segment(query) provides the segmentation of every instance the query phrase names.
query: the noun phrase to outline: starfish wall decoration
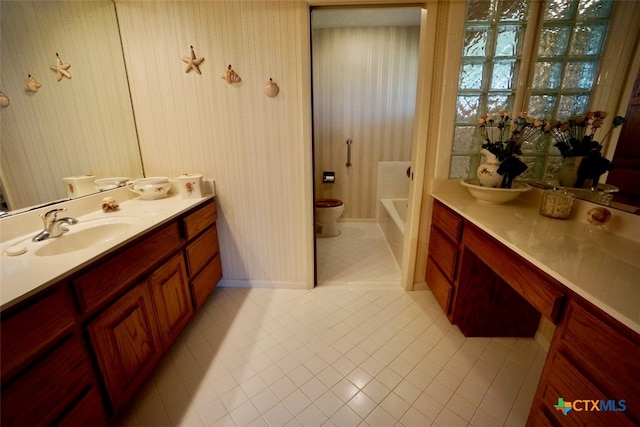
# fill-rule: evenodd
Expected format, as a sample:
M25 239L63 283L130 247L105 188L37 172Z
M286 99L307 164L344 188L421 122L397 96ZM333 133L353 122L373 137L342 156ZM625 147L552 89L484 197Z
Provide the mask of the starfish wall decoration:
M182 61L188 64L185 72L188 73L193 70L197 73L202 74L199 68L200 64L204 61L204 57L197 58L192 45L190 47L191 51L190 56L182 58Z
M60 81L65 77L71 80L71 76L68 70L71 66L70 64L64 64L60 57L59 56L57 52L56 54L56 65L54 66L50 66L51 70L56 71L57 75L57 80Z

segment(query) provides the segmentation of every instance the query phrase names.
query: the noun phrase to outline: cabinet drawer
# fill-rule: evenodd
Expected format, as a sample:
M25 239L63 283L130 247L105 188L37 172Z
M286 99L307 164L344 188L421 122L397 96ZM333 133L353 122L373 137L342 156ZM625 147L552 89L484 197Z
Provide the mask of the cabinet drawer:
M615 408L622 409L618 403L619 400L625 400L625 406L633 405L631 396L618 396L608 395L596 387L568 360L560 354L555 354L552 363L554 375L550 376L550 381L543 394L542 400L548 411L552 413L556 423L565 426L631 426L635 425L624 411L605 411L593 410L592 400L615 401ZM560 397L566 402L572 402L574 408L565 415L554 408Z
M36 364L24 375L18 378L2 390L2 425L48 425L72 404L91 383L91 367L80 341L74 337L66 342Z
M177 250L181 244L181 240L177 222L174 222L114 256L86 273L73 280L73 285L78 297L82 310L87 312L95 310L108 300L137 281L161 260Z
M184 226L186 237L189 240L206 228L215 223L217 216L216 206L215 202L211 202L197 211L184 218Z
M458 247L448 239L435 227L431 227L429 246L429 255L438 265L449 280L453 280L455 277L457 257L458 257Z
M425 280L428 286L432 292L435 298L443 310L445 314L449 314L449 306L453 289L451 285L436 265L436 264L430 256L427 261Z
M50 346L68 332L74 326L73 305L70 295L61 289L59 289L40 299L14 314L7 317L3 314L0 335L1 339L0 352L2 359L0 364L3 383L12 372L28 361L32 360L44 349Z
M463 245L467 247L508 284L522 296L542 314L551 320L554 324L558 324L562 308L566 297L560 290L563 286L552 278L506 247L474 226L470 225L464 227Z
M564 328L562 350L581 366L582 370L589 372L590 381L597 385L606 395L617 395L618 399L630 398L640 390L640 371L638 367L638 357L640 346L637 334L620 324L614 328L589 312L582 306L572 301L567 310L567 322ZM635 413L634 417L640 422L640 408L636 405L630 405L629 412Z
M187 264L189 276L192 277L199 273L209 260L219 253L217 228L214 226L201 235L192 243L187 246L186 251Z
M192 282L194 304L196 308L199 308L206 300L222 277L222 272L220 256L217 256Z
M435 200L433 206L432 225L438 227L441 231L455 242L458 243L460 240L463 222L462 218L445 206L440 203L439 201Z

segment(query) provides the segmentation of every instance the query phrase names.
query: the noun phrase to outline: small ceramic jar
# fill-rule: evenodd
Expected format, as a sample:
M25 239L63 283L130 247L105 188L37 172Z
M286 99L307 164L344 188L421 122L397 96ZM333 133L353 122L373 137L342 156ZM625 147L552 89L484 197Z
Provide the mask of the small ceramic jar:
M180 186L180 193L182 199L197 199L202 197L202 182L203 174L184 174L178 177L178 181Z
M90 194L96 192L94 184L96 177L92 175L76 175L78 176L64 177L63 180L65 183L68 197L73 198Z

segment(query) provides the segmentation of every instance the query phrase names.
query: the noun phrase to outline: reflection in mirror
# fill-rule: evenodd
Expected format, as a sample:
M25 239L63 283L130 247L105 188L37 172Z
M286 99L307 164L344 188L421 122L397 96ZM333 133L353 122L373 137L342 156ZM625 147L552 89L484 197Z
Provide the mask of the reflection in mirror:
M4 200L12 210L67 197L67 187L62 178L89 174L99 178L122 176L137 178L143 174L114 4L111 0L97 1L60 2L38 1L0 2L1 30L1 91L9 97L10 105L0 111L0 171ZM71 77L58 81L56 72L49 67L57 65L57 54L64 64L71 64L67 70ZM25 91L25 86L30 75L42 85L36 92Z

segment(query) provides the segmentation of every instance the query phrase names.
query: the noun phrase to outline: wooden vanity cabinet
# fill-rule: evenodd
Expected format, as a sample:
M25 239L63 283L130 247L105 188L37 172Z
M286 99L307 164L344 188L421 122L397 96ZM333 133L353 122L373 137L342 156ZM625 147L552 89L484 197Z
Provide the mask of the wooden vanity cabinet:
M640 371L638 367L638 356L640 352L640 339L639 335L579 297L575 297L569 303L561 324L556 330L528 420L530 426L545 425L634 426L640 425L640 407L637 402L640 397ZM579 402L566 416L555 408L560 397L566 402L589 400L589 402ZM606 411L596 410L592 401L598 401L598 408L602 409L599 401L604 401Z
M65 283L61 283L2 313L0 336L2 362L1 425L103 425L106 421L106 416L89 356L80 335L72 298Z
M192 317L195 307L200 305L213 289L221 276L203 275L212 264L214 257L219 264L219 251L215 223L216 217L215 202L211 200L123 251L106 262L80 276L74 283L83 307L90 312L96 309L92 301L105 301L115 289L129 289L119 299L98 311L98 315L86 326L113 413L117 414L145 381L163 355ZM140 280L135 284L118 274L111 274L122 279L107 290L95 289L96 285L110 283L99 277L106 271L124 269L129 271L129 276ZM149 271L149 265L157 265L156 270ZM144 258L146 263L130 262ZM208 291L203 293L201 289L206 287Z
M427 284L453 324L457 325L465 336L498 336L526 334L533 336L541 314L557 324L526 426L640 426L640 371L637 366L640 352L640 335L621 323L532 264L469 221L464 219L435 200L427 265ZM557 409L558 399L575 404L574 408L565 415Z
M137 283L170 256L179 251L184 240L181 236L178 224L173 221L121 250L96 265L86 270L72 280L73 287L83 315L87 316L101 309L109 302Z
M171 344L193 316L195 308L202 305L222 276L216 224L216 200L210 199L138 238L116 251L97 259L91 264L22 302L3 311L0 325L1 425L42 425L101 426L114 419L146 380Z
M87 326L90 338L114 412L118 412L124 406L146 379L166 350L179 334L193 315L193 309L182 252L178 253L160 267L145 281L136 286L105 310Z
M534 337L542 313L557 323L564 296L559 290L560 285L550 277L536 269L518 255L506 248L493 238L438 201L434 201L425 280L435 298L451 322L457 325L465 336L507 336Z

